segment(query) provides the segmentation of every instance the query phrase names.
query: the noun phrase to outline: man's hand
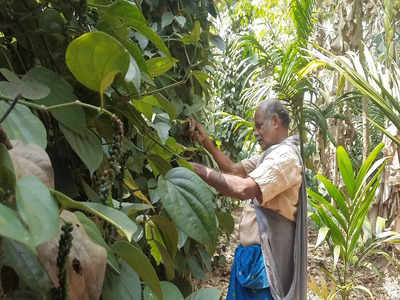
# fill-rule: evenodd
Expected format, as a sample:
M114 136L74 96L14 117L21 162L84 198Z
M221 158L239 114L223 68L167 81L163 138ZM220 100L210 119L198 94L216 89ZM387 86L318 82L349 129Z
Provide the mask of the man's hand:
M188 134L190 138L191 138L193 142L199 142L203 144L208 140L209 140L209 137L206 131L200 123L195 120L190 118L189 121Z

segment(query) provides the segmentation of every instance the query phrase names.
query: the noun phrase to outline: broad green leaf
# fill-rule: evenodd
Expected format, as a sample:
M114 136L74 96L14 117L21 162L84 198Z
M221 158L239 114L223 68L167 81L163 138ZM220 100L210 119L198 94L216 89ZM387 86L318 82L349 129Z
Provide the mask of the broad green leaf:
M90 89L103 93L106 89L113 81L116 74L121 73L124 77L128 70L131 58L126 48L122 46L120 42L111 36L103 32L98 31L86 33L71 42L68 47L66 53L66 63L73 75L83 84Z
M231 214L227 212L218 212L216 213L218 218L219 226L222 230L228 234L230 234L233 232L234 228L234 220Z
M353 198L357 188L355 185L354 171L353 168L351 161L345 149L341 146L339 146L336 151L339 170L350 197Z
M174 258L177 252L178 238L178 233L175 224L172 222L167 218L163 216L157 215L155 215L151 217L151 221L156 225L158 229L161 233L163 238L163 241L168 251L172 258Z
M104 205L99 203L88 202L84 202L76 201L72 199L58 191L52 190L53 195L61 205L64 209L79 209L98 216L99 217L113 225L121 231L128 241L131 241L133 235L137 229L137 225L130 218L120 211L110 207Z
M77 98L73 92L73 87L58 74L43 67L34 67L23 77L32 80L34 79L44 84L50 88L50 92L48 96L36 102L46 106L50 106L71 103L77 100ZM68 128L78 133L86 128L86 117L83 108L76 106L70 107L63 107L56 109L50 111L54 118Z
M10 239L3 239L2 242L3 263L8 266L12 267L16 272L21 280L32 290L43 296L53 287L47 273L40 263L37 256L32 251L32 250L23 244Z
M141 249L133 245L123 241L117 241L113 246L113 248L119 256L127 262L136 272L145 284L150 287L155 294L159 300L163 300L163 297L159 279L153 267L147 257L143 253Z
M16 179L15 172L12 160L5 145L1 144L0 145L0 188L7 189L11 191L15 191Z
M163 205L169 215L176 224L178 228L197 241L206 245L215 245L217 232L216 223L216 219L213 200L213 194L206 184L194 173L183 167L179 167L171 170L164 176L159 178L158 187Z
M192 31L190 34L185 34L183 38L181 39L184 44L187 45L195 45L199 42L200 38L200 33L201 29L200 26L200 22L196 20Z
M109 264L117 273L120 272L117 260L108 244L104 241L102 234L94 222L86 216L86 215L79 211L78 210L75 214L79 221L83 226L87 234L93 242L105 248L107 252L107 259Z
M44 149L47 147L47 136L46 129L38 117L35 116L25 105L17 104L2 124L3 127L7 134L10 139L17 139L22 141L26 143L32 143L38 145ZM4 101L0 101L0 115L2 115L6 112L10 105Z
M160 284L161 284L161 288L164 299L169 300L184 300L183 296L179 289L171 282L165 281L161 281ZM144 296L144 300L157 300L157 298L154 294L152 290L147 286L145 286L143 294Z
M160 36L155 33L148 25L147 22L139 8L134 4L130 2L123 0L119 0L112 5L106 8L102 9L104 13L112 15L119 18L125 26L129 26L144 36L151 41L157 48L163 52L168 56L171 56L170 52L168 48L163 41Z
M19 96L19 92L20 92L19 88L20 88L18 84L13 82L1 81L0 82L0 97L3 98L11 100L13 100Z
M191 256L186 259L187 266L188 264L189 269L194 277L200 280L205 280L206 278L205 272L202 268L197 259L195 256Z
M0 71L3 75L9 82L0 81L0 95L8 99L14 99L18 96L28 99L35 100L41 99L45 97L49 94L50 90L47 86L40 83L34 79L30 79L26 78L21 79L13 73L7 69L0 69Z
M156 77L161 75L165 73L171 69L175 64L177 60L171 57L155 57L157 58L152 58L146 61L146 64L148 72L151 77Z
M0 203L0 235L20 242L25 244L33 250L36 248L34 244L31 236L20 220L18 216L15 211Z
M315 249L316 248L322 244L322 243L325 239L327 234L328 234L329 230L329 228L325 226L324 226L319 229L318 234L317 240L315 245Z
M208 89L207 78L208 80L208 75L206 73L199 71L192 71L193 76L195 77L200 84L204 91Z
M25 176L18 180L16 186L16 200L18 211L22 219L27 226L33 240L33 242L36 246L51 239L58 233L59 221L59 213L57 203L52 197L49 190L37 177L31 176Z
M174 15L169 11L167 11L163 13L161 20L161 27L163 28L169 25L173 22L174 18Z
M219 300L222 292L215 288L201 288L201 289L195 292L188 296L185 300Z
M103 159L103 151L100 139L90 130L87 128L82 129L79 134L77 133L62 125L61 124L60 128L72 148L82 161L87 167L90 173L93 174L97 170L101 163Z
M124 260L120 260L120 275L114 273L109 270L106 274L103 290L102 299L105 300L142 300L142 292L141 283L138 275Z

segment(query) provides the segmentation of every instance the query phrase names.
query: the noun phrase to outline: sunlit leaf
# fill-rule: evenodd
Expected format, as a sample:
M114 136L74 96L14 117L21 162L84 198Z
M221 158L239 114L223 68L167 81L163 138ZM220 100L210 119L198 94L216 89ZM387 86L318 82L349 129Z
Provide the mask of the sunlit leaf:
M53 195L61 205L63 208L72 209L77 209L82 210L95 215L103 219L113 225L121 231L127 239L129 241L131 241L133 234L136 232L137 228L136 224L126 215L120 211L99 203L87 202L76 201L72 199L58 191L52 190Z
M155 77L159 76L165 73L173 67L177 61L177 60L171 57L155 57L157 58L152 58L146 61L146 65L150 76Z
M66 61L67 65L76 78L87 87L95 91L103 93L108 86L112 83L116 74L121 73L124 77L129 68L130 62L130 56L126 48L122 46L120 42L111 36L103 32L98 31L86 33L71 42L68 47L66 53Z

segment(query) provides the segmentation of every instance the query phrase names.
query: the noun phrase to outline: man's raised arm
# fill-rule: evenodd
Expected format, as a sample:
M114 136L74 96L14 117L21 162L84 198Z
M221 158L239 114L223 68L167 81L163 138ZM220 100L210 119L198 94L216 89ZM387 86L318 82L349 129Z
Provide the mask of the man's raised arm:
M226 156L223 152L217 148L213 142L209 137L207 133L201 124L193 119L189 119L189 134L193 141L197 141L201 143L214 158L222 172L242 177L247 177L247 174L243 166L240 162L235 164L228 156Z

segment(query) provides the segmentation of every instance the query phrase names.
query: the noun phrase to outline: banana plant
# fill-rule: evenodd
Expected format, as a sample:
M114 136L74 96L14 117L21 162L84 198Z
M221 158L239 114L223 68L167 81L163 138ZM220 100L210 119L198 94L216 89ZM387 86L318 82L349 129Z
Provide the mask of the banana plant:
M376 159L385 144L381 143L374 149L363 163L361 167L357 173L354 172L353 166L348 154L342 146L337 147L336 151L339 170L343 184L343 188L336 186L328 179L319 173L316 177L322 183L328 194L328 198L326 198L319 193L310 189L307 190L311 205L315 210L311 217L319 227L319 231L316 246L320 245L326 240L333 254L333 267L337 272L337 278L331 277L337 284L343 299L348 299L351 292L355 289L360 289L372 295L365 287L358 286L354 285L349 274L350 267L362 258L359 254L363 252L362 234L362 230L367 215L374 200L375 193L380 183L381 175L385 165L385 158ZM341 264L337 264L340 260Z

